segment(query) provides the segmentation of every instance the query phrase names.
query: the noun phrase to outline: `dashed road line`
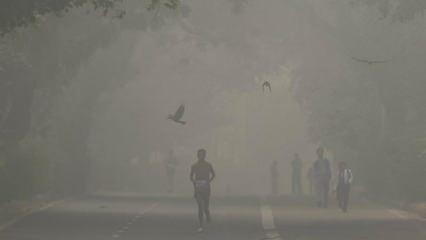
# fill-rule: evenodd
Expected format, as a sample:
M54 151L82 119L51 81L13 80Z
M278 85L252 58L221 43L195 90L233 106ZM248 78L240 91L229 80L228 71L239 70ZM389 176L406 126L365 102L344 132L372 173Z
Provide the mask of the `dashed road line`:
M282 240L282 239L279 233L277 232L271 207L262 201L261 202L261 208L260 206L261 212L261 219L263 228L265 232L265 240Z
M159 203L153 203L151 206L144 210L139 213L135 216L122 227L115 232L112 236L112 238L117 239L121 237L121 234L125 234L124 233L129 230L131 225L145 214L155 208L158 204Z
M43 206L29 211L7 222L2 225L0 225L0 232L1 232L7 229L16 223L25 218L33 214L44 211L55 206L63 203L70 200L71 199L61 199L63 200L54 201L47 204Z
M426 218L423 217L414 213L409 212L401 210L393 209L388 209L387 211L393 215L401 219L408 220L410 219L423 222L426 222Z
M401 219L409 219L409 218L408 214L400 210L394 209L388 209L387 211L393 215Z

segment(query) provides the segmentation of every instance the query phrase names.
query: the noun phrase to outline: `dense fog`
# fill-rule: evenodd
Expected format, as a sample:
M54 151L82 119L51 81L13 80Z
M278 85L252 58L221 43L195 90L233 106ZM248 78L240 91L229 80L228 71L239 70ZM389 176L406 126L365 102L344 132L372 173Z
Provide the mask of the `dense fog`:
M307 172L316 158L315 151L320 146L325 148L327 158L331 160L334 172L339 161L346 161L356 174L355 189L359 195L389 196L400 199L420 200L426 198L425 180L426 172L425 92L426 86L426 22L423 11L426 6L422 1L337 0L220 0L150 1L127 0L93 9L91 2L75 8L67 6L65 11L40 11L32 17L13 18L1 9L4 24L0 25L3 34L0 38L0 123L1 143L0 170L1 188L8 189L1 200L21 198L37 194L67 195L76 193L113 192L133 192L148 195L191 195L192 186L189 180L190 167L197 159L197 149L207 149L207 159L215 168L217 178L213 184L215 195L250 195L269 194L272 161L278 161L279 194L289 194L291 178L291 162L297 152L303 161L303 187L308 190ZM166 174L166 160L172 156L177 160L173 194L170 189ZM180 105L185 107L183 117L174 121L167 116L175 114Z

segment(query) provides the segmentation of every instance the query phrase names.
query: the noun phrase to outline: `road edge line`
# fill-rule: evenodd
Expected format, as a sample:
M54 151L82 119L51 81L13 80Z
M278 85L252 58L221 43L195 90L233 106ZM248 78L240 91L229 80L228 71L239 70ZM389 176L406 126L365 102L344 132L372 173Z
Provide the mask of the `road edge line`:
M46 205L30 210L29 211L18 216L10 220L5 223L0 225L0 233L6 230L11 227L18 222L23 219L35 213L44 211L54 206L62 203L70 199L61 199L63 200L54 201L46 204Z
M387 209L388 212L394 216L398 217L399 218L404 220L408 220L412 219L418 221L425 222L426 220L426 218L424 218L421 216L415 213L411 213L413 212L397 209Z

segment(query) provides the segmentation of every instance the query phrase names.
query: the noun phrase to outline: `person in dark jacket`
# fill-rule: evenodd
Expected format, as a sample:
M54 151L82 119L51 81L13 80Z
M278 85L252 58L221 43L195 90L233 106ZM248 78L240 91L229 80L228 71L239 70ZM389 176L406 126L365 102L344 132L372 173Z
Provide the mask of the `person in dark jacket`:
M292 193L295 195L302 195L302 179L301 181L302 175L302 161L297 153L296 152L294 159L291 163L292 167Z
M313 169L313 173L315 181L315 187L317 195L317 203L318 207L323 208L328 208L328 197L330 188L331 172L330 163L328 159L324 157L324 150L321 146L317 150L317 159L314 163Z
M277 161L273 161L270 167L270 175L271 191L271 195L273 196L277 196L278 194L278 186L279 176L278 163Z

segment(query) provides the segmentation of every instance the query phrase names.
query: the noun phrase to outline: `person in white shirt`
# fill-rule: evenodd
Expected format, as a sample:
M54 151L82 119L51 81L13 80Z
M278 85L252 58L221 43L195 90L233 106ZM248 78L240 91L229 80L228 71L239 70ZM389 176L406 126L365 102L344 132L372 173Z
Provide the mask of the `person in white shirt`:
M339 170L338 175L336 192L337 194L337 198L339 205L339 206L343 212L347 212L348 208L349 198L351 185L353 180L353 175L351 169L348 168L346 162L340 162L339 165Z

